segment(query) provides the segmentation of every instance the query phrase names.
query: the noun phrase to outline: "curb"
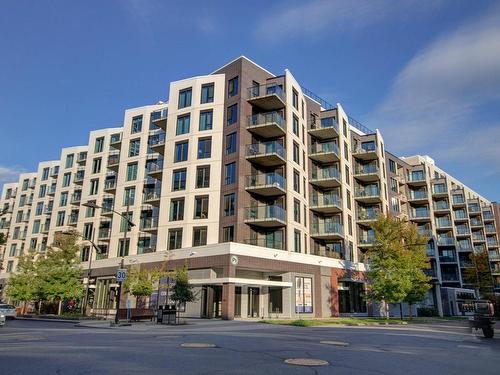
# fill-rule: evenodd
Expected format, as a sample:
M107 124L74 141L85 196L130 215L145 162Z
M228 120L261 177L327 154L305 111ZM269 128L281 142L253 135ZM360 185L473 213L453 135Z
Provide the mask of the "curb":
M40 318L33 318L19 317L14 318L17 320L33 321L52 322L69 323L73 323L77 324L81 321L77 320L61 319Z

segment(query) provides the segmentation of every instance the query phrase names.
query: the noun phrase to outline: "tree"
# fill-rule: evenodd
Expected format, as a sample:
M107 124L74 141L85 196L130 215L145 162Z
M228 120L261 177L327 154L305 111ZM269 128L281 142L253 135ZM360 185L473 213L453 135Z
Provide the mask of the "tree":
M479 252L472 252L469 257L472 263L472 268L466 268L464 274L464 278L467 283L472 284L479 294L479 297L495 301L494 285L494 281L490 271L488 251L484 250Z
M33 253L30 253L23 256L19 257L17 272L11 275L6 293L8 297L15 301L23 302L23 306L22 313L24 314L26 310L26 303L33 300L39 299L40 295L40 291L38 282L35 258Z
M174 271L175 273L174 277L175 281L175 284L172 289L171 299L178 304L184 304L188 302L193 302L197 299L193 291L193 286L189 284L188 269L186 264L181 268L179 268Z
M4 233L0 233L0 258L4 259L3 258L2 255L2 251L5 251L5 246L7 242L7 237ZM0 262L0 271L2 271L3 267L3 262Z
M40 291L43 298L51 302L59 302L58 313L60 315L62 311L62 301L72 299L80 299L83 295L84 289L81 281L82 271L80 266L79 251L79 247L77 243L78 238L77 234L57 235L53 246L49 247L46 252L38 258L36 266L40 287Z
M124 287L125 291L137 297L142 296L148 296L152 294L154 287L158 282L160 278L167 275L169 273L157 268L151 270L141 269L134 268L136 269L131 269L124 283Z
M367 296L372 299L381 303L383 309L382 316L389 317L388 304L403 302L407 296L409 301L419 297L428 280L422 269L429 267L427 257L425 253L425 238L419 235L414 225L396 219L391 216L380 216L372 226L375 233L375 242L373 246L367 253L369 266L368 277L370 283Z

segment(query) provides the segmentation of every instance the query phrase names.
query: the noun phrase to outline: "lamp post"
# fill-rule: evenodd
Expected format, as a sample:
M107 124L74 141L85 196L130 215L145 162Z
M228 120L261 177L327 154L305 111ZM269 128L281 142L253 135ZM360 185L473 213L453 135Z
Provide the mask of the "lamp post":
M124 266L124 257L125 249L127 241L127 233L130 227L134 227L136 225L129 219L130 207L130 200L128 197L127 202L127 207L125 215L112 209L107 207L105 208L117 214L126 220L126 227L124 228L123 243L122 254L120 263L119 267L121 270ZM116 308L115 320L115 324L118 324L119 320L119 311L121 295L122 285L122 281L118 281L117 301ZM101 209L104 207L98 205L93 202L87 202L82 204L83 206L96 209Z
M64 235L76 235L87 241L91 243L91 246L89 254L89 262L87 272L87 281L85 293L84 302L82 306L82 314L86 316L86 309L87 307L89 290L91 274L92 260L93 255L92 250L95 249L97 254L101 252L100 248L96 245L94 241L95 237L95 228L93 228L91 239L86 238L85 236L75 231L66 231L61 233Z

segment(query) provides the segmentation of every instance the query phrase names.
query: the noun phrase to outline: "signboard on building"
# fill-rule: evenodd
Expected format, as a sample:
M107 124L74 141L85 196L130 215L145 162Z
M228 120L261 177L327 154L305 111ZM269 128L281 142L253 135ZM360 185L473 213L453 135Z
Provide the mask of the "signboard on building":
M295 290L296 294L295 313L313 313L312 294L312 278L306 277L300 277L298 275L295 279Z

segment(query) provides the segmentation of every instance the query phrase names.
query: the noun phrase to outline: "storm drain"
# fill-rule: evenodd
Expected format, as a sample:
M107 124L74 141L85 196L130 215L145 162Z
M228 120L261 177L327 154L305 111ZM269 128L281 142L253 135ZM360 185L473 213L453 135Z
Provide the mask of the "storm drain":
M329 362L328 362L324 360L311 358L293 358L291 359L287 359L284 361L286 364L302 366L322 366L329 365Z

